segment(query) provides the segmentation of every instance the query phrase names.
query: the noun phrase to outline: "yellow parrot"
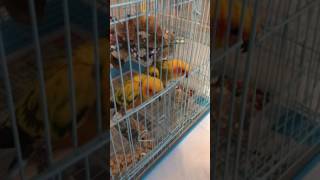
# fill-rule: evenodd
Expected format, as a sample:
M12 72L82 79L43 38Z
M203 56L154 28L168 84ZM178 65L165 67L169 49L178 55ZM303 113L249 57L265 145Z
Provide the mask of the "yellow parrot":
M216 31L214 42L215 48L223 48L225 44L225 39L227 31L228 23L229 5L227 0L221 0L220 2L219 9L218 7L220 14L219 12L216 24L217 22L217 27L213 27L217 30ZM242 1L237 0L233 0L233 5L231 11L232 11L230 35L229 40L229 46L233 45L238 41L237 37L240 30L242 3ZM248 6L243 10L245 11L242 38L243 42L242 47L243 52L246 52L248 47L248 43L250 34L252 33L251 30L253 14L253 10L252 7ZM211 12L211 16L214 17L215 13L215 6ZM257 33L261 32L260 31L260 25L258 25L257 28ZM214 7L216 4L216 2L214 2Z
M152 76L157 75L154 77L160 78L160 74L161 68L162 68L162 76L161 78L165 85L167 82L168 81L173 80L180 77L184 75L185 75L187 78L191 70L191 68L189 64L183 60L179 59L169 59L171 60L166 60L162 61L162 67L161 66L161 62L157 63L156 68L153 67L155 66L150 66L149 69L149 75Z
M45 92L47 97L48 115L53 151L59 148L72 145L71 135L72 123L72 116L70 104L71 100L69 93L68 68L66 58L62 57L55 62L44 64ZM86 121L90 113L95 109L96 95L96 78L94 56L94 47L92 42L87 42L80 45L73 50L73 76L75 88L76 116L78 135L78 144L81 145L96 134L95 125L95 121L93 117L91 122ZM44 126L43 111L40 94L39 83L37 79L33 81L33 85L21 100L17 102L15 107L17 123L19 133L23 159L27 161L29 157L35 150L34 144L44 138ZM0 129L1 138L0 143L0 148L14 148L14 144L11 126L11 122L8 117L6 121ZM101 62L107 57L102 48L107 45L106 39L99 39L99 57ZM9 168L9 172L13 171L18 160L15 157ZM81 127L84 123L86 128ZM95 128L89 130L88 128Z
M163 84L161 80L155 77L150 76L145 74L140 74L142 75L135 75L132 79L128 80L124 83L124 89L125 95L124 97L122 86L116 89L116 103L122 107L126 106L126 109L130 109L137 106L146 100L153 95L163 90L164 88ZM140 94L140 83L141 85L141 90L142 94ZM124 103L124 99L125 97L125 101ZM133 90L132 88L133 85Z

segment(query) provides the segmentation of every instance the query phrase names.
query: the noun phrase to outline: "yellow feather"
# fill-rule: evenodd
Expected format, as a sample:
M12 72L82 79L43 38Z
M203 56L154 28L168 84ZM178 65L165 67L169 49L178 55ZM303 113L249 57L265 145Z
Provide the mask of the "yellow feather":
M142 13L146 13L147 5L147 1L145 0L143 0L141 3L140 9Z
M172 60L165 61L163 62L162 67L162 78L165 82L166 78L167 78L168 81L174 79L175 79L184 75L184 74L188 75L190 73L191 69L190 65L186 62L184 60L178 59L170 59Z
M124 83L124 95L123 92L122 85L116 88L116 102L117 104L122 106L123 107L125 106L127 110L133 107L135 107L142 103L141 101L141 97L143 101L147 100L148 98L157 93L158 93L164 89L163 83L160 79L143 74L139 75L135 75L132 80L134 81L128 80ZM141 90L140 87L140 81L141 83ZM141 96L140 93L140 92L142 92ZM125 101L124 103L124 99L125 97Z
M53 140L57 140L71 131L70 126L72 120L72 116L70 106L71 101L69 91L68 68L66 59L56 59L56 63L45 64L45 88L48 110L48 116ZM84 112L89 110L94 104L96 100L95 78L94 73L95 70L94 65L94 49L93 42L87 42L81 45L80 45L73 50L73 76L75 88L76 113L84 117ZM43 112L40 95L39 82L35 81L34 85L22 100L16 107L18 124L26 133L33 137L44 136ZM100 45L100 51L99 53L100 57L107 57L103 55L103 49L101 45L106 41L103 39L99 41Z
M143 98L146 99L147 99L153 95L158 93L162 91L164 88L164 86L161 80L155 77L150 76L146 76L148 77L142 82L142 90Z

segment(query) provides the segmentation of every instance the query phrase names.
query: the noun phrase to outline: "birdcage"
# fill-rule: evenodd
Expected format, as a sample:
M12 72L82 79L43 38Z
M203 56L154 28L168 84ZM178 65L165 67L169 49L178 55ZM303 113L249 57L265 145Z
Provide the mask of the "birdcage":
M269 0L215 0L213 14L214 23L213 28L215 33L219 31L219 26L221 3L229 3L224 9L227 22L223 46L217 46L213 53L213 57L211 69L211 89L213 101L212 108L213 114L214 138L213 175L214 179L292 179L295 174L314 154L319 153L320 130L319 125L319 51L319 1L315 0L304 1L288 0L277 1ZM241 51L241 46L244 42L243 32L249 30L250 34L246 53ZM238 24L234 21L232 13L239 15L239 20ZM238 11L229 11L235 4L240 5ZM213 41L222 38L214 34ZM252 9L252 16L248 13ZM232 42L231 38L238 40ZM230 40L228 44L226 40Z
M0 107L1 137L1 178L8 179L96 179L126 179L138 177L170 148L199 117L209 109L209 1L163 1L152 0L124 1L112 1L110 9L110 26L112 30L110 34L110 54L105 55L105 45L109 43L103 40L106 36L107 29L108 7L106 1L72 0L39 0L17 1L1 1L1 29L0 33L1 73L1 102ZM108 74L105 69L104 56L108 56L110 64L109 85L105 83L104 75ZM106 96L111 98L110 105L112 109L104 110ZM110 118L110 130L104 127ZM107 156L111 156L111 161L107 161ZM104 115L110 110L110 114Z
M107 163L109 132L105 127L106 121L102 119L102 101L99 97L105 88L101 87L100 76L101 58L100 53L106 53L104 48L108 42L102 45L98 43L101 38L106 38L108 17L107 12L107 5L105 1L69 0L65 1L59 0L30 0L25 1L1 1L0 48L1 59L0 64L1 83L0 88L0 116L2 140L0 154L1 159L0 166L0 179L67 179L72 177L79 179L104 179L108 176ZM90 104L79 95L92 98L95 103ZM57 127L57 122L65 120L66 126ZM87 114L90 110L82 107L92 105L92 113ZM59 140L55 139L56 135L63 138ZM88 59L88 65L81 64ZM89 87L87 93L82 87ZM63 128L67 128L69 132L65 133ZM52 79L58 80L54 85ZM59 101L61 105L53 105ZM32 134L40 131L39 135ZM22 120L26 122L24 127ZM83 69L79 71L80 65ZM58 145L60 140L62 146Z
M110 12L111 25L110 44L110 59L111 63L110 82L111 89L110 93L111 107L111 120L110 125L111 131L110 170L113 179L123 179L138 178L178 140L199 118L203 114L209 110L209 70L210 38L209 14L210 1L179 0L173 1L160 0L134 1L121 0L123 1L111 1Z

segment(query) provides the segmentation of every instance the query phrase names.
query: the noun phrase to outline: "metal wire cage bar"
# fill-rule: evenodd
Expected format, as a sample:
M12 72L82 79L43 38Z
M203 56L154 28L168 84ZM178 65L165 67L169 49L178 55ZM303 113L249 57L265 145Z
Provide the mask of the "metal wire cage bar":
M104 71L101 65L106 55L105 47L108 42L100 43L105 36L107 16L105 10L106 5L104 1L77 1L71 0L65 1L57 0L39 1L30 0L26 1L1 1L1 58L0 115L1 126L0 131L2 137L0 155L3 160L0 164L1 168L0 176L4 179L63 179L80 176L90 179L95 179L108 176L105 173L106 156L109 139L109 133L105 127L106 121L102 119L102 101L103 91L101 75Z
M209 45L210 29L209 21L210 1L176 0L178 1L149 0L145 1L111 1L110 11L111 15L111 62L110 84L111 90L110 97L113 107L111 117L111 173L113 179L127 179L140 177L168 148L182 136L183 132L196 122L200 115L209 109L209 57L210 49Z
M211 69L211 83L210 87L213 97L212 112L213 110L214 142L213 175L215 179L289 179L293 177L295 172L291 170L300 167L307 157L317 152L319 148L319 99L318 62L319 6L319 1L277 1L271 0L259 1L235 0L225 1L214 0L215 9L213 30L217 33L212 37L216 39L214 54L213 65ZM221 15L220 11L224 11L225 26L221 26ZM221 27L226 27L224 37L219 36ZM247 47L245 52L241 51L241 47L245 42ZM216 44L218 40L222 42L220 46ZM249 38L245 37L246 33L250 34ZM235 18L236 13L241 16ZM302 154L304 159L299 158ZM236 5L239 9L235 10Z

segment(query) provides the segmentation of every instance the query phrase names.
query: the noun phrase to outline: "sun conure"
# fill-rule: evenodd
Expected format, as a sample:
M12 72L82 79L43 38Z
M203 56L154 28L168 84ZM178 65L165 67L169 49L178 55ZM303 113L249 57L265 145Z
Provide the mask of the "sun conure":
M169 81L185 75L187 78L191 70L191 68L189 64L183 60L179 59L169 59L171 60L166 60L162 61L162 65L159 61L159 64L158 62L155 69L153 66L150 66L149 69L149 75L154 76L152 75L156 74L156 77L160 78L160 73L162 68L161 78L164 84L165 84Z
M133 76L132 80L130 79L124 82L124 94L122 86L117 87L115 93L116 103L122 107L124 107L125 106L127 110L137 106L139 105L153 95L163 90L164 88L163 84L161 80L155 77L152 77L145 74L140 74L142 75L137 75ZM142 94L139 93L141 92Z

